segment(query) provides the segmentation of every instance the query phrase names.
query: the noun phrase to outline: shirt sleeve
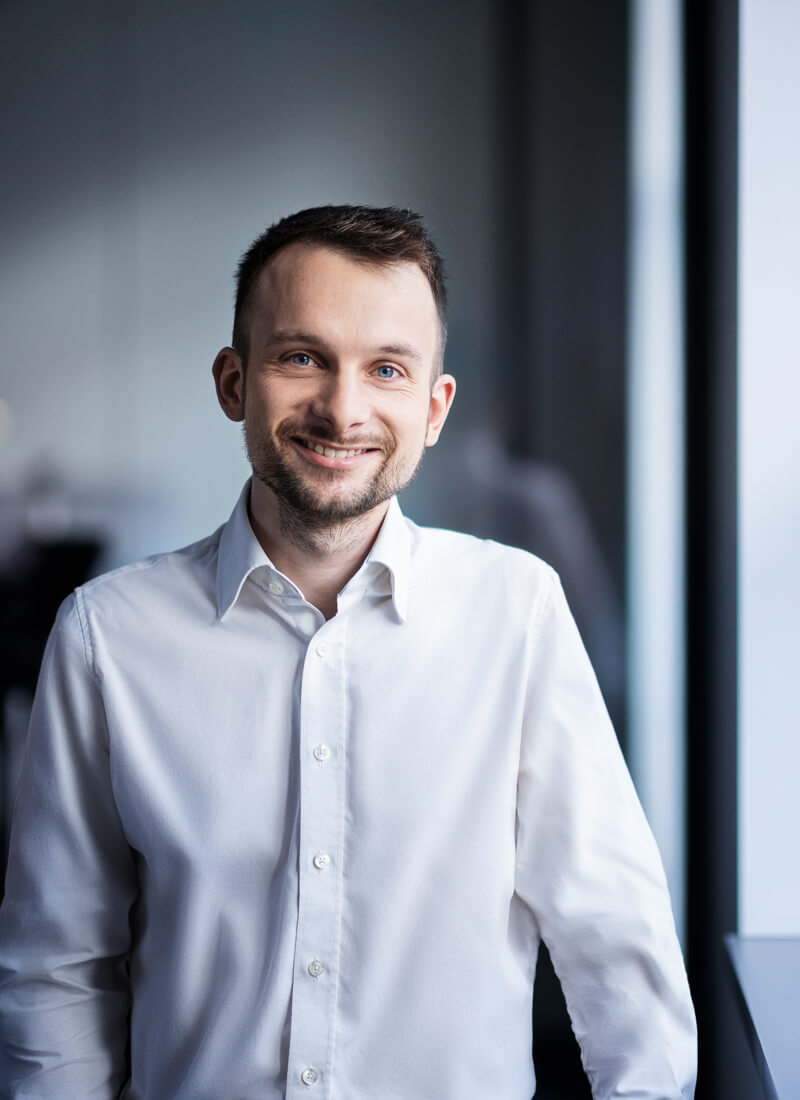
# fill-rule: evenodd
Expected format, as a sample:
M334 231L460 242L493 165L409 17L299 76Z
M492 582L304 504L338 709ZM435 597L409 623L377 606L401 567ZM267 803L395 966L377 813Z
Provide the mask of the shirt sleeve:
M112 791L107 730L104 708L75 594L62 605L47 646L33 708L25 755L13 812L5 898L0 913L0 1096L11 1098L110 1098L118 1096L127 1077L129 912L138 890L133 858L117 814Z
M620 751L593 672L557 578L553 578L537 616L521 754L518 800L517 893L532 911L559 978L595 1100L631 1096L655 1100L693 1097L696 1072L696 1026L661 860Z

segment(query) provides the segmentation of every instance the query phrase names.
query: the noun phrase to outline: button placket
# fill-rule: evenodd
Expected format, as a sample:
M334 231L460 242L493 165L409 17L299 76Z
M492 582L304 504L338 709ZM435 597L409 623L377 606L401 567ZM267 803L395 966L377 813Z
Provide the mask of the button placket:
M299 739L303 747L300 766L300 838L301 854L295 966L290 1025L289 1082L286 1100L295 1100L309 1089L306 1071L316 1073L314 1094L327 1099L331 1086L328 1061L333 1043L332 1032L338 982L337 967L341 914L342 869L340 856L344 847L342 806L344 758L342 748L346 713L343 670L339 663L342 634L330 624L309 640L301 678Z

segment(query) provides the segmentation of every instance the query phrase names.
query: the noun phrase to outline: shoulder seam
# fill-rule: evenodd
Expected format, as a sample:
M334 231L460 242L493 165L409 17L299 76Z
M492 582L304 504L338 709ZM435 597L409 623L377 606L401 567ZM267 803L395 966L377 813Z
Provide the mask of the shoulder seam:
M74 592L75 598L76 612L83 640L84 656L88 672L99 686L99 677L96 669L94 648L84 600L84 595L82 587L77 587Z
M537 598L531 615L528 646L531 654L539 638L541 625L549 608L553 603L558 583L558 576L554 569L545 563L541 563L545 566L546 581L542 586Z

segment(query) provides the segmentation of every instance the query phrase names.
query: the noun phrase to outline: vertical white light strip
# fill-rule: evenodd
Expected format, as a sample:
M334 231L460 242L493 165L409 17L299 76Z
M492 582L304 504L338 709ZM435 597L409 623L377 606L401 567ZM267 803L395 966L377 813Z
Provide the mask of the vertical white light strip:
M800 720L798 716L798 623L800 615L800 434L797 417L800 406L800 269L800 221L797 210L800 187L800 72L796 63L800 34L800 6L793 0L743 0L740 6L739 279L739 753L739 932L749 936L800 936L800 862L797 851L800 823L797 788L800 771Z
M628 426L629 559L628 578L629 757L634 780L663 856L680 936L684 935L685 748L684 743L683 389L681 57L680 5L670 0L635 0L632 6L631 105Z

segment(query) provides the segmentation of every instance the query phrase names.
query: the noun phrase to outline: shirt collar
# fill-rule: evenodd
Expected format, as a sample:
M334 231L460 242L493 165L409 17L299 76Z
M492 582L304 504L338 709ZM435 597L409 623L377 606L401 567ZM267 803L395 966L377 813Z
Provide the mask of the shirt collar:
M219 618L223 619L237 599L246 580L255 569L266 567L275 569L257 539L250 524L248 512L250 485L249 479L241 493L228 522L223 527L220 538L216 582L217 605ZM396 497L393 496L375 542L364 564L357 575L367 587L376 573L388 573L390 579L392 604L399 620L405 622L407 611L411 545L408 528Z
M250 524L248 513L250 486L249 479L244 486L229 520L222 530L219 547L216 579L218 616L223 619L237 599L246 580L255 569L265 567L272 568L271 563L257 539Z
M368 571L377 566L388 572L391 583L391 593L394 610L399 620L405 622L407 615L411 546L411 540L409 530L397 499L393 497L390 501L387 512L374 544L362 569Z

